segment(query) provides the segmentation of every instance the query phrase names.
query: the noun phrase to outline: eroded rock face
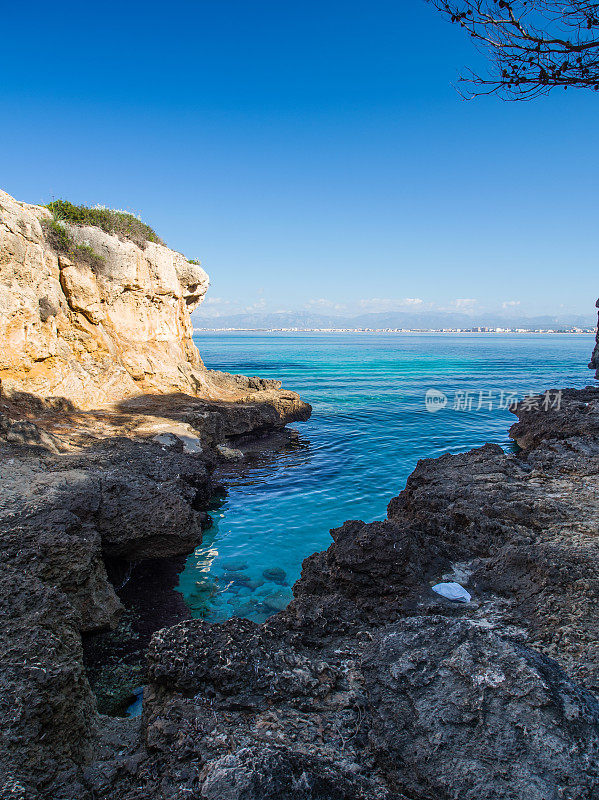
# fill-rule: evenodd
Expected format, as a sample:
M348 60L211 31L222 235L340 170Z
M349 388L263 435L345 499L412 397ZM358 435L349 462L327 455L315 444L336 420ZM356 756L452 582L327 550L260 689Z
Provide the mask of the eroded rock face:
M118 725L99 716L83 666L82 635L99 636L116 625L124 610L110 577L129 575L134 564L187 555L200 542L212 485L209 474L224 451L310 416L310 407L275 381L207 371L192 340L190 312L205 294L209 279L202 269L163 245L148 243L143 248L95 228L64 226L77 245L94 250L93 268L84 260L57 254L48 243L42 223L50 217L47 209L22 204L0 191L0 485L0 584L0 725L7 738L0 754L0 799L91 800L93 782L111 791L121 766L130 777L142 762L135 723ZM136 633L147 637L157 628L146 618Z
M113 438L82 451L54 453L39 445L3 441L0 435L0 480L3 488L0 504L0 572L2 614L0 625L0 721L6 737L0 757L6 779L23 786L27 800L60 773L65 784L73 787L73 798L84 798L84 789L75 781L77 768L86 763L94 752L98 719L95 701L84 670L81 635L114 627L124 609L107 574L105 559L133 560L189 552L201 539L202 507L211 489L204 460L175 451L164 451L158 444ZM1 798L14 796L7 789ZM62 797L55 791L50 796Z
M180 406L191 396L222 405L204 422L199 407L192 408L199 429L207 435L209 427L227 418L225 436L255 435L309 416L311 410L295 393L281 390L281 382L206 370L192 338L191 312L202 300L208 287L208 276L200 266L187 261L183 255L160 244L146 242L144 247L94 227L59 223L78 247L93 250L92 266L84 259L57 253L49 243L45 227L52 218L48 209L19 202L0 190L0 386L5 398L24 392L43 398L64 398L79 409L99 409L139 400L137 406L122 409L128 413L144 410L167 417L172 409L165 396ZM227 408L233 404L240 406L234 412Z
M143 248L99 229L65 224L65 228L78 244L88 246L100 257L94 267L57 254L48 244L41 224L52 217L47 209L20 203L0 190L0 335L3 345L0 355L0 376L5 386L48 396L67 397L83 408L91 408L146 391L180 391L196 394L205 379L203 365L193 341L190 313L203 298L208 286L208 276L200 266L189 263L183 255L151 241Z
M82 664L81 641L77 615L62 592L47 585L21 568L3 564L0 579L0 651L2 655L2 668L0 672L0 715L2 722L2 746L0 750L0 797L33 800L38 797L38 789L48 784L59 774L71 773L71 784L77 784L75 768L88 761L92 753L91 742L97 719L95 704Z
M598 327L597 333L596 344L589 364L589 368L595 370L595 377L599 380L599 322ZM598 299L596 305L599 309L599 301Z

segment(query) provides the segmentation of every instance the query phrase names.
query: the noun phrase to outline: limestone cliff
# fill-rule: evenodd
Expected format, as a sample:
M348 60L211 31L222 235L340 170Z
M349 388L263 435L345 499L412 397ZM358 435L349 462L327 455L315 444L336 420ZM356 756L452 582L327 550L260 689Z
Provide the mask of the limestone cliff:
M62 223L73 240L97 254L92 267L83 260L60 255L49 243L42 224L53 216L47 208L21 203L0 190L0 376L4 386L46 396L66 397L84 409L145 392L178 391L195 394L206 388L206 371L192 339L191 311L201 302L208 287L208 276L202 268L162 244L147 242L144 247L96 228Z
M209 278L201 268L159 242L54 219L48 209L21 203L0 191L0 595L0 720L5 742L0 749L0 797L78 800L89 797L78 772L99 748L97 737L113 729L100 720L84 667L83 637L117 626L125 608L124 637L148 636L162 621L153 617L148 630L130 628L128 620L137 618L119 593L137 566L147 563L153 592L161 569L152 565L185 555L201 542L208 501L213 491L212 470L221 460L242 458L238 445L310 416L311 407L276 381L207 370L192 340L191 310L204 298ZM69 773L68 786L45 790L65 769ZM129 680L138 674L119 662L115 668Z

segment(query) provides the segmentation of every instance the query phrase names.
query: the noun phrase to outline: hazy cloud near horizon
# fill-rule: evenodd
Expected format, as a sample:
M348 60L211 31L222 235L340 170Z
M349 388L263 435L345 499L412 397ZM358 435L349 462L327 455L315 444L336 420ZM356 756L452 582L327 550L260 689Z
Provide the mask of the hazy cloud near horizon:
M220 298L207 299L193 314L192 319L196 327L406 327L425 328L482 326L533 327L575 326L591 328L597 319L593 311L582 315L560 309L554 314L538 314L522 308L519 300L506 300L491 308L485 307L473 298L458 298L445 306L415 298L399 299L371 298L352 304L339 304L324 298L318 298L295 308L271 308L264 297L251 304L236 303Z

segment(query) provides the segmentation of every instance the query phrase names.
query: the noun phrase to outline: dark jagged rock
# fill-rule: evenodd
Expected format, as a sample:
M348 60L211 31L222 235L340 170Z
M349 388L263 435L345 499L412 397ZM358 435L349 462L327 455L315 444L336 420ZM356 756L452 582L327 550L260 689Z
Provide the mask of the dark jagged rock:
M45 584L19 567L3 565L0 581L0 651L2 658L0 674L0 715L2 722L2 745L0 749L0 799L19 797L28 800L38 797L37 789L49 784L57 776L85 763L92 755L91 743L97 719L94 700L83 668L78 616L62 591Z
M415 617L379 631L364 656L363 667L372 719L369 742L389 780L403 789L411 798L435 796L463 800L526 798L530 800L593 798L599 784L599 705L594 697L569 680L555 663L528 648L505 639L476 622L435 617Z
M589 364L589 368L595 370L595 377L599 380L599 322L598 327L596 340L596 344ZM598 298L596 305L597 308L599 308L599 300Z
M149 684L144 697L144 763L134 778L147 797L213 797L253 798L277 793L302 799L344 797L346 776L355 776L354 797L505 800L516 797L553 800L595 800L599 792L597 767L599 664L597 609L599 598L599 429L597 414L599 390L563 391L560 409L544 410L528 403L514 409L520 420L511 431L527 448L510 455L494 444L460 455L420 461L402 493L390 503L386 522L351 521L332 531L333 543L327 551L307 558L289 607L260 626L237 618L219 626L191 620L156 634L149 650ZM434 582L457 580L472 594L471 602L457 605L430 591ZM312 795L312 768L305 764L307 784L296 784L297 768L308 755L332 780ZM121 775L99 797L137 798L130 781Z
M310 754L273 747L256 748L243 748L234 753L209 763L200 796L206 800L296 800L304 797L313 800L367 800L372 797L372 788L367 780L349 771L345 772L336 767L334 763Z
M148 676L153 684L181 692L201 693L206 696L235 697L234 706L250 708L263 705L263 695L268 694L271 701L280 698L301 698L302 703L311 703L329 692L333 684L326 662L315 664L294 648L289 637L282 637L276 627L262 626L245 619L234 618L220 625L215 625L191 620L157 633L153 638L148 655Z
M304 561L302 575L293 590L296 598L310 599L335 595L351 601L356 613L366 619L391 618L413 600L414 590L421 586L425 574L432 576L442 568L449 566L449 560L440 553L434 542L417 528L387 520L367 524L361 521L350 521L330 532L334 542L326 552L314 554Z
M111 625L120 605L106 576L104 556L132 559L189 552L201 539L200 501L208 499L210 483L204 462L178 453L166 452L152 442L146 444L125 439L114 439L86 451L55 455L39 450L35 452L9 445L4 445L2 466L3 498L1 507L3 558L64 591L81 615L80 630L87 631Z
M138 782L149 797L157 794L157 777L165 797L176 797L185 772L187 790L197 797L272 798L278 790L282 797L333 800L349 797L382 800L401 797L380 782L370 750L365 749L364 696L357 655L370 636L357 634L346 641L322 639L317 648L307 648L300 634L290 630L281 614L262 626L239 618L214 626L194 619L155 634L148 656L151 684L146 693L144 717L145 745L149 760L144 771L137 774ZM133 798L126 781L110 788Z
M99 718L83 665L81 636L115 627L124 609L107 574L107 565L115 576L139 560L168 558L189 553L201 540L207 504L212 491L210 473L218 457L217 445L231 435L249 435L283 427L297 413L303 417L310 411L292 392L278 404L278 390L253 384L248 378L249 410L243 402L206 404L197 398L147 398L135 408L81 413L74 406L16 393L0 397L0 482L0 532L3 598L14 616L0 642L0 686L7 703L0 703L0 722L15 744L7 749L6 782L0 797L50 797L54 800L86 800L90 795L81 782L83 765L100 756L99 737L108 724ZM129 735L126 725L115 741L102 773L114 774L113 756ZM35 680L14 679L12 657L25 672L36 665ZM166 428L172 438L167 445L153 439L156 431ZM140 641L146 639L154 629L141 619ZM123 678L140 674L128 663L122 665ZM36 592L41 599L31 615L27 604Z
M551 403L557 403L559 407L550 407L545 410L543 406L544 399L540 397L533 403L520 403L516 411L519 421L510 428L510 436L517 442L518 446L526 450L531 450L547 441L559 441L567 445L567 439L576 438L576 448L582 452L586 445L592 449L597 448L597 431L599 424L599 391L591 386L581 390L568 389L550 392L553 399Z

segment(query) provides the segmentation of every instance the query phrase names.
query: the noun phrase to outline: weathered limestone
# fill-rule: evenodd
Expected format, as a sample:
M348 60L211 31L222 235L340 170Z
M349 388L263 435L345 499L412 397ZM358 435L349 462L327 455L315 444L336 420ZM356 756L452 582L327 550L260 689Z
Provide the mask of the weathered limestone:
M89 246L102 259L93 267L58 254L47 244L41 222L52 218L48 209L21 203L0 190L0 337L3 343L0 353L0 377L5 388L22 389L44 396L65 396L82 408L91 408L143 392L176 391L197 394L206 381L205 370L193 341L190 312L202 299L208 287L208 276L202 268L187 261L184 256L160 244L148 242L144 248L95 228L64 224L76 243Z

